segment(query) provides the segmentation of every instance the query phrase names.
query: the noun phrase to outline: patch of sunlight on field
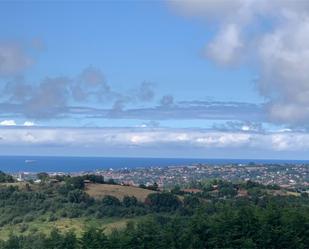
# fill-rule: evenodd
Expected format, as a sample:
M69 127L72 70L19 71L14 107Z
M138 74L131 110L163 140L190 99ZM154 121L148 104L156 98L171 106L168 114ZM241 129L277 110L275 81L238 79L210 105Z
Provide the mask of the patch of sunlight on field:
M114 196L121 200L122 200L124 196L135 196L138 200L143 202L150 193L154 193L156 191L153 191L136 187L130 186L113 185L107 184L87 184L86 187L86 192L91 196L95 198L100 198L106 195L109 195Z

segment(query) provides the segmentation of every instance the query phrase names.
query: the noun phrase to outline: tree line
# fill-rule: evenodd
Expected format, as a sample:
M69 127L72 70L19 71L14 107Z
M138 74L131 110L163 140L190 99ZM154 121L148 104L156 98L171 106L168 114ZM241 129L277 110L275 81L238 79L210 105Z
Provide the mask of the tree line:
M213 202L206 205L200 204L194 207L187 206L188 212L164 213L154 213L148 217L138 222L129 222L125 229L115 230L106 235L102 229L95 227L88 227L79 238L74 232L62 233L54 229L48 236L40 233L24 236L11 235L8 240L0 242L0 248L7 249L118 249L195 249L243 248L270 249L294 248L305 249L309 247L309 221L307 204L294 206L287 205L275 199L266 199L266 206L251 203L246 200L225 201Z

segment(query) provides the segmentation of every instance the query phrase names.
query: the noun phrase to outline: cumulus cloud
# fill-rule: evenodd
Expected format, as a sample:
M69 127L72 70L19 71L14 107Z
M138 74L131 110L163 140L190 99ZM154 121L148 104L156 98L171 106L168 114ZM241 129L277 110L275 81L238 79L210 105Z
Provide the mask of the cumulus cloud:
M25 126L30 127L28 126L33 126L36 124L34 122L30 121L26 121L22 124Z
M67 77L57 77L55 78L47 78L43 80L39 86L34 92L30 99L25 102L25 113L27 117L32 117L47 118L52 117L64 112L67 102L69 98L69 92L67 88L70 81Z
M15 120L2 120L4 121L0 121L0 126L16 126L18 125ZM26 121L23 123L23 127L24 126L28 127L36 125L33 123L35 122L30 121Z
M73 116L85 118L101 118L155 120L188 119L225 119L234 120L263 119L262 106L244 103L188 101L176 102L172 95L165 95L159 101L159 105L148 106L155 98L155 84L147 81L142 82L139 86L119 92L114 90L110 84L108 83L104 74L100 69L93 66L89 66L73 77L60 76L58 77L46 77L38 82L30 82L25 78L17 74L18 69L13 76L7 79L5 84L1 87L0 100L0 115L5 119L12 117L32 119L34 120L60 118L69 118ZM26 57L25 51L21 50L22 58ZM229 57L232 57L232 51Z
M162 97L160 101L161 106L166 107L172 107L174 104L174 97L171 95L166 95Z
M181 1L170 1L171 5L185 15L204 17L218 29L214 38L206 45L206 55L212 60L222 65L234 65L240 62L248 64L255 68L259 76L257 86L261 95L266 98L269 118L270 121L301 126L305 126L309 119L309 103L308 99L309 89L309 77L307 72L309 65L309 2L305 0L294 1L290 0L216 0L185 0Z
M25 69L33 64L33 60L25 51L20 44L12 42L0 42L0 77L3 76L5 77L14 75L19 74Z
M97 68L91 66L84 69L77 79L71 87L72 95L76 101L83 101L87 100L92 97L99 100L103 100L110 92L110 86L108 85L104 75L102 71Z
M117 92L113 90L106 80L102 71L97 68L91 66L84 69L80 74L75 77L67 77L63 76L57 77L47 77L37 83L29 83L22 77L15 77L7 82L3 88L0 95L2 102L0 105L0 112L8 114L19 114L30 118L43 119L57 118L71 115L70 110L73 109L75 110L89 108L95 104L97 105L108 104L113 106L108 112L112 117L124 109L127 104L132 103L140 103L151 102L155 95L153 83L143 82L134 90L127 90L123 92Z
M0 122L0 125L3 126L15 126L16 124L17 123L13 120L4 120Z
M136 95L139 100L145 102L153 100L153 99L155 95L154 88L154 84L150 82L142 82L142 83L139 88Z
M31 97L33 93L33 89L32 85L26 83L23 77L17 77L7 82L7 83L4 88L1 95L4 97L9 96L9 101L16 102L21 102L25 101Z
M8 103L20 104L22 106L22 110L27 117L42 118L49 118L56 117L59 115L66 114L68 103L77 102L86 102L92 99L97 101L101 101L104 95L109 93L109 87L106 82L103 73L99 70L92 67L87 67L81 74L74 78L64 77L47 77L37 84L33 83L28 83L22 78L16 78L8 82L4 88L2 96L6 101Z
M240 31L238 26L234 24L230 24L226 26L225 26L218 36L209 44L208 45L206 51L206 55L216 61L217 63L225 65L226 64L235 63L236 60L239 60L241 49L242 49L244 45L241 39L240 35Z
M259 56L261 64L261 77L258 83L262 94L270 99L269 106L271 117L274 121L282 122L287 121L294 124L305 123L309 120L309 76L307 72L309 65L309 11L307 15L296 16L296 13L289 13L285 18L285 23L279 27L272 33L264 36L259 48Z

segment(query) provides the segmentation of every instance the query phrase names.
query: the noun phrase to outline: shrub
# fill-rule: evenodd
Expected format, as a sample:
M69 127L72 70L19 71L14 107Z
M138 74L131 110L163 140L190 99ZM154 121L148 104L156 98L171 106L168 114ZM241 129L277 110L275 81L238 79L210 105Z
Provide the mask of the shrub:
M30 222L34 220L35 218L32 214L28 214L24 217L23 221L24 219L24 222Z

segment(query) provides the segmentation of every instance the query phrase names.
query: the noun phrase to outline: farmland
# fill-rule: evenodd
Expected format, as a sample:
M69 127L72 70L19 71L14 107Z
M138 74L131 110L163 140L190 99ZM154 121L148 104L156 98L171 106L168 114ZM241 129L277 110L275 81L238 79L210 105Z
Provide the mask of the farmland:
M114 196L119 199L121 200L126 196L135 196L139 201L143 202L150 193L154 193L156 191L153 191L132 186L126 186L107 184L97 184L89 183L91 184L86 184L85 191L88 194L92 197L96 198L97 199L101 198L104 196L109 195Z

